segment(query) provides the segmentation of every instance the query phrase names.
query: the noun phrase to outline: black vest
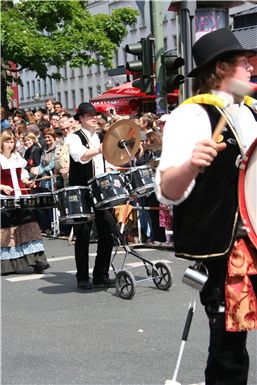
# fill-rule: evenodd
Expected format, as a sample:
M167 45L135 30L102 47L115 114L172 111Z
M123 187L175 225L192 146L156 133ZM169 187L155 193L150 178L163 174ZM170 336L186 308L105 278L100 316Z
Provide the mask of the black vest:
M196 260L202 260L206 258L211 258L224 257L228 256L233 246L238 220L238 180L239 170L235 163L240 151L239 146L232 131L227 124L226 129L222 134L227 145L225 150L219 153L211 165L205 169L203 173L199 174L196 179L196 184L193 190L187 199L179 205L173 207L173 222L175 253L177 257ZM214 106L208 105L202 106L207 110L213 131L221 115Z
M69 179L69 185L72 186L85 186L87 185L87 181L93 177L94 175L94 167L93 160L91 160L87 163L86 164L82 164L79 162L75 162L71 156L70 157ZM85 147L89 148L89 144L87 139L82 130L79 130L74 133L80 137L82 143Z

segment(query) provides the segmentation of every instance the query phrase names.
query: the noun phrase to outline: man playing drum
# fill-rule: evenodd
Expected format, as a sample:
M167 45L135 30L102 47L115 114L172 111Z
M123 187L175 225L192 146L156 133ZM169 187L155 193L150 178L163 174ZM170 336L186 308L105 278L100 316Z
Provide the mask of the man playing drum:
M230 30L225 27L202 36L193 46L193 54L196 66L188 76L194 77L193 90L195 96L188 99L170 114L165 126L163 140L163 149L156 178L158 194L162 202L173 206L173 224L175 253L177 257L203 262L208 270L208 280L201 293L201 300L209 319L210 334L209 351L205 376L205 385L247 385L249 359L246 347L247 330L257 329L257 251L249 239L240 219L238 204L238 181L240 160L257 136L257 124L253 111L244 104L245 98L231 91L231 85L234 78L249 83L253 68L247 59L257 53L253 50L244 49ZM223 130L214 141L213 133L222 114L225 118Z
M97 128L97 113L93 105L89 103L81 103L74 117L75 120L80 121L81 125L81 129L70 135L68 144L70 157L69 182L70 186L86 186L88 181L94 176L104 173L104 165L102 153L102 145L95 131ZM95 209L95 221L98 234L98 241L97 252L93 274L93 285L97 287L104 287L114 285L114 280L110 279L108 274L113 244L113 239L111 233L111 225L113 222L112 213L108 210L99 210ZM89 278L89 250L90 234L92 226L91 221L73 226L76 238L75 245L75 256L77 271L76 275L78 288L82 290L87 290L93 288Z

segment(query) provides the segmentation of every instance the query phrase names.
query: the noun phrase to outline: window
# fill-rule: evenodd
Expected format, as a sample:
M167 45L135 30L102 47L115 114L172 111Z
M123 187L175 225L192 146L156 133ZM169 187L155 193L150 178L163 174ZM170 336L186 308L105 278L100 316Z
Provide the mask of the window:
M97 95L100 95L101 93L101 86L99 85L96 86Z
M81 87L79 91L80 93L80 101L81 103L84 102L84 89L82 88Z
M123 49L123 64L127 62L127 53L124 47Z
M30 90L30 82L28 81L26 82L27 94L27 98L30 98L31 97Z
M47 82L48 81L44 80L44 95L47 95Z
M35 85L35 81L33 79L32 82L32 97L34 97L36 93Z
M118 50L117 48L114 52L114 67L116 67L117 68L119 64L119 61Z
M82 65L79 69L79 77L83 77L83 67Z
M68 99L68 91L64 91L65 106L65 108L68 108L69 103L67 102L69 102Z
M39 78L38 80L38 93L40 97L41 95L41 82Z
M66 63L63 68L64 72L64 79L67 79L67 63Z
M61 101L61 92L58 92L57 95L57 99L60 103Z
M177 47L177 35L172 35L173 42L173 46L176 47Z
M71 70L71 78L75 78L75 71L72 67Z
M88 87L88 91L89 99L93 98L93 88L92 87Z
M96 72L99 73L100 73L101 69L100 66L101 68L100 64L99 59L100 61L99 56L98 54L96 57L97 62L96 67Z
M164 40L164 51L168 50L167 49L168 44L167 43L167 37L165 37Z
M22 84L20 87L21 97L19 98L24 99L24 87Z
M53 79L51 78L49 79L50 91L50 95L53 95Z
M76 99L75 90L71 90L72 100L72 108L75 108L76 106Z

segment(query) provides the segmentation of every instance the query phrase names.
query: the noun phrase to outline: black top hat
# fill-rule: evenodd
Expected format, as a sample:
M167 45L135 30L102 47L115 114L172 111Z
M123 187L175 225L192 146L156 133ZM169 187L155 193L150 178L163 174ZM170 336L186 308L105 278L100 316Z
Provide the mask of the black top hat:
M74 114L74 119L78 121L80 115L83 115L87 113L93 113L97 114L97 112L95 108L91 103L85 102L79 105L75 115Z
M247 49L243 48L238 40L233 33L229 28L222 28L206 34L199 39L192 47L192 51L196 66L188 75L188 77L194 77L200 73L200 71L213 62L230 53L232 54L241 53L248 56L253 56L257 54L257 50L251 49Z

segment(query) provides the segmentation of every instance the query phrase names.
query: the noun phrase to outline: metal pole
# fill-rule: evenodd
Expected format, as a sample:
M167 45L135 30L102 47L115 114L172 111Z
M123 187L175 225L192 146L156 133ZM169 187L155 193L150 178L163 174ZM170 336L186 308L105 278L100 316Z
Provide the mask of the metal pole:
M164 51L164 44L163 25L163 21L162 2L159 0L151 0L150 3L150 11L152 15L151 19L152 21L152 33L155 40L155 62L156 84L156 113L162 113L166 112L167 108L166 97L163 88L164 70L162 66L161 60L161 56Z
M192 46L195 34L194 21L195 12L196 6L196 1L181 1L180 17L181 25L181 54L185 61L184 72L185 77L193 68L192 50ZM188 98L192 95L191 86L191 79L187 78L186 77L184 85L184 98Z

